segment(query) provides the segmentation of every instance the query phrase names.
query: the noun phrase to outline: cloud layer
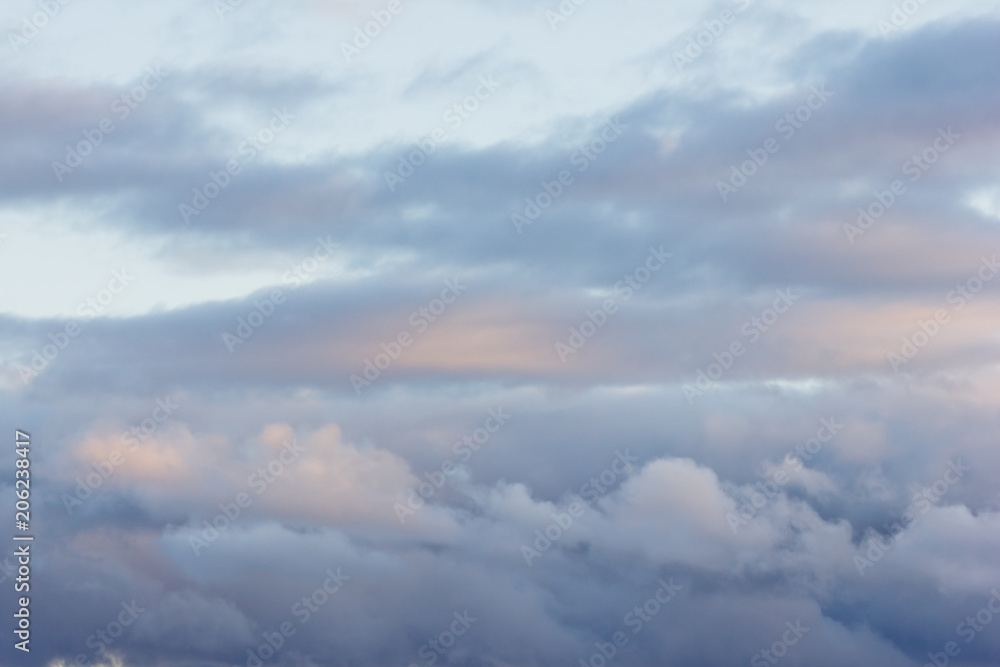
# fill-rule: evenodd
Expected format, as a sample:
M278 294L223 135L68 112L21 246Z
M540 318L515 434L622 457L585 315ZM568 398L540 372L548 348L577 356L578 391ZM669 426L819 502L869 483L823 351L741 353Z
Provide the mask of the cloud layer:
M1000 603L1000 455L996 452L1000 223L998 15L996 2L801 5L775 0L685 4L642 2L232 2L39 3L17 0L0 17L9 50L0 71L0 413L6 428L30 431L33 441L35 665L581 665L923 665L943 654L955 665L994 665L1000 649L993 608ZM11 501L15 461L0 464ZM21 653L6 646L1 663L23 664Z

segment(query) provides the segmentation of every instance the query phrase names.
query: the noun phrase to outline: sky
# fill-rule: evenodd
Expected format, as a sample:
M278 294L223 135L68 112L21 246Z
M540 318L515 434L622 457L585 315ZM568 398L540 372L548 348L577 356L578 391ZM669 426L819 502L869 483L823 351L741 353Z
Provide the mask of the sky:
M794 3L782 0L671 3L648 0L133 0L6 0L0 15L0 424L10 444L30 434L30 654L15 647L19 541L0 549L1 665L118 667L365 667L964 666L1000 665L1000 318L1000 4L994 0ZM0 460L0 490L12 516L19 457L14 446Z

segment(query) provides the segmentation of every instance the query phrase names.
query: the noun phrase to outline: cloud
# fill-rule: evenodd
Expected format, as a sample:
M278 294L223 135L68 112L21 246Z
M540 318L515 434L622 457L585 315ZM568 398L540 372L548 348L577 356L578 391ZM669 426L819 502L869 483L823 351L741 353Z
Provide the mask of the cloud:
M990 2L926 4L888 36L878 27L894 10L863 3L807 7L761 0L716 36L706 24L735 4L584 3L553 30L547 15L558 3L410 3L348 64L339 47L387 5L377 2L242 3L220 18L211 3L68 6L0 68L0 270L11 297L0 313L0 410L32 433L32 495L40 542L32 570L38 664L185 665L243 665L289 622L274 664L581 664L623 631L620 664L744 665L777 645L788 665L916 664L958 637L956 623L983 608L997 584L996 283L986 276L1000 238L989 198L996 186L997 17ZM135 267L136 283L96 318L76 311L122 266ZM483 75L504 83L454 128L444 118ZM116 125L62 181L52 169L107 117ZM962 646L958 664L987 664L1000 649L991 631ZM124 603L146 610L97 656L96 637L118 618ZM169 74L124 117L114 109L158 65ZM479 433L492 409L513 415L467 458L456 447ZM712 36L698 60L680 71L673 56L704 29ZM672 254L662 270L630 288L652 247ZM291 123L247 157L274 113L287 108ZM13 2L2 24L14 32L39 5ZM421 164L392 190L385 176L416 153ZM197 188L207 203L186 225L178 209ZM539 215L519 234L511 219L533 200ZM665 580L681 591L666 604L654 597ZM600 135L610 118L624 129L612 143ZM585 337L564 362L555 345ZM446 306L448 281L469 285ZM809 627L793 645L788 624ZM477 619L459 635L456 616ZM436 127L449 134L425 151ZM564 169L573 181L551 194ZM330 593L331 571L348 577ZM780 292L795 296L779 314Z

